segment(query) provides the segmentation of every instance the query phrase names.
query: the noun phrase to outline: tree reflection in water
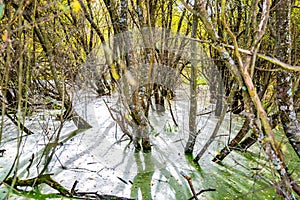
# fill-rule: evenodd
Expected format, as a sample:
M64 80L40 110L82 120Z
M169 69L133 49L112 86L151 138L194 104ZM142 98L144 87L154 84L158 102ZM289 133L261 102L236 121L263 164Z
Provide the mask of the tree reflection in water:
M141 154L139 153L135 153L134 156L138 171L136 176L134 177L133 182L131 193L131 197L138 199L138 194L139 188L142 195L142 199L145 200L152 199L151 190L152 182L151 184L153 173L154 175L154 164L152 158L151 152L147 152L149 153L143 153L144 159L144 165L143 167L143 162L141 158Z
M133 180L131 191L131 198L138 199L148 200L155 199L159 199L155 194L164 194L164 197L170 199L188 199L191 195L189 188L185 181L182 177L178 176L178 178L174 177L170 172L167 166L161 168L162 164L158 160L153 157L151 152L145 153L134 153L134 157L137 167L137 173ZM154 172L159 173L154 176L158 175L159 179L153 178ZM176 167L175 169L176 173L177 171ZM151 193L154 192L154 194Z

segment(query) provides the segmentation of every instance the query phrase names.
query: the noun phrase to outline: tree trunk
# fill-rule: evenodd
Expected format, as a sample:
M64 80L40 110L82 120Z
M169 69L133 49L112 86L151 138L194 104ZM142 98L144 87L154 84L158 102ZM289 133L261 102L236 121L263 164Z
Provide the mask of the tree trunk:
M290 143L294 149L300 159L300 127L295 114L294 103L292 87L293 83L293 72L282 70L277 73L277 90L278 108L280 113L280 117L284 131ZM284 1L279 1L277 6L276 15L277 38L276 39L276 56L280 58L282 62L286 63L291 64L291 38L290 27L291 19L290 19L292 3L291 0L286 0Z
M197 66L195 62L196 61L192 61L191 65L191 69L190 88L190 100L189 119L189 136L188 141L185 148L185 153L188 154L192 154L196 140L197 134L196 116L197 108ZM198 16L194 15L192 31L192 37L195 37L198 25ZM191 48L192 54L196 51L195 50L194 44Z

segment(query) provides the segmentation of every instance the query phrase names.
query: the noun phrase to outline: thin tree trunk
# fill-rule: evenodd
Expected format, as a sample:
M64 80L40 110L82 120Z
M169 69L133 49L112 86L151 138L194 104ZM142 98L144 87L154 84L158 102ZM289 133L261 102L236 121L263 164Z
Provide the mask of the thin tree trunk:
M197 66L195 62L196 61L192 61L191 68L190 91L190 101L189 120L189 136L185 149L185 153L188 154L192 154L196 140L197 134L198 134L197 129L196 119L197 105ZM192 29L192 37L195 37L196 35L198 24L198 17L194 14ZM192 46L191 48L192 54L196 51L194 42L193 44L192 42Z

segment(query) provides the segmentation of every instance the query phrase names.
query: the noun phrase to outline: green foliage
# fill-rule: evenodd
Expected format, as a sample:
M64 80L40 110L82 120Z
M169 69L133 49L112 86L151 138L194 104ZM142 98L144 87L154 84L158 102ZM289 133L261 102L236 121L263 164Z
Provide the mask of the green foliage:
M197 79L197 85L207 85L208 84L206 79L201 76L198 76Z
M167 122L165 123L163 129L165 133L170 134L174 134L178 131L178 127L177 127L172 123L169 122L169 121L165 121Z
M0 4L0 20L3 18L5 10L5 4Z

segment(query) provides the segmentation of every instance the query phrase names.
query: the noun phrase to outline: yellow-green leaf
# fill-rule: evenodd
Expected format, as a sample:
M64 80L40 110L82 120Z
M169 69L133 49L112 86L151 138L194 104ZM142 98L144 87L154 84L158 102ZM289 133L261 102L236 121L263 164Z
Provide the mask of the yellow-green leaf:
M76 0L71 3L71 7L74 12L79 12L81 8L80 4L78 0Z
M111 67L111 71L112 75L115 80L118 80L120 77L114 64L112 62Z
M4 42L7 41L8 36L8 32L5 30L2 36L2 39Z

